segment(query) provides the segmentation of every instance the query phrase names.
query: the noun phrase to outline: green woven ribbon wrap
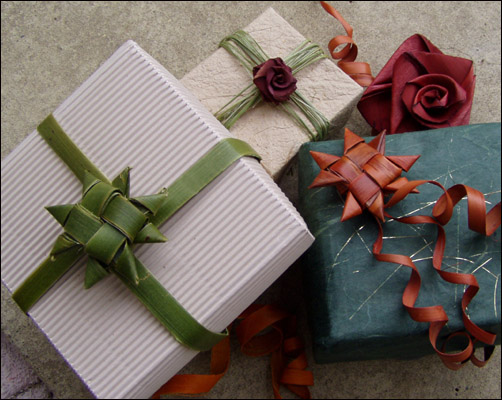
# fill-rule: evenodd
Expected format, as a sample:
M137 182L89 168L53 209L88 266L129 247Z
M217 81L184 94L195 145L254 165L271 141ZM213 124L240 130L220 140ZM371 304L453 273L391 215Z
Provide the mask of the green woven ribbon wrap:
M277 105L293 118L298 125L307 133L311 141L322 140L328 132L329 122L325 116L316 109L314 105L297 90L291 96L289 101ZM220 41L220 47L224 48L238 60L251 75L255 66L263 63L269 59L258 43L245 31L240 30ZM214 114L228 130L245 112L254 107L262 101L262 97L257 87L252 82L218 111ZM294 74L313 63L327 57L319 46L306 40L284 58L284 62L289 66ZM295 111L300 111L306 119L310 122L311 126Z
M260 158L248 144L236 139L223 139L167 188L163 188L156 194L133 198L129 198L129 166L125 169L111 182L78 148L65 133L51 114L37 129L43 138L74 173L83 185L82 200L77 204L68 204L45 207L64 228L64 233L57 237L50 254L13 294L13 298L24 312L28 311L60 277L64 275L84 254L88 256L84 286L86 290L111 273L115 274L137 297L180 343L199 351L209 350L228 333L217 333L209 331L195 320L163 287L133 253L134 244L162 242L168 240L157 228L236 160L244 156Z

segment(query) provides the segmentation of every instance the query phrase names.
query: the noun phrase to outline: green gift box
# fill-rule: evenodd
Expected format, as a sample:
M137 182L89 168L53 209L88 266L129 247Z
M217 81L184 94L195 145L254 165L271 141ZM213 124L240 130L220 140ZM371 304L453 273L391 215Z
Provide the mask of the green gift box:
M299 180L300 210L316 240L302 258L307 305L313 339L314 355L317 363L388 358L415 358L434 352L428 338L428 324L413 321L402 303L402 295L410 276L410 269L401 265L377 261L372 254L372 246L378 235L378 225L368 212L340 223L345 201L334 186L307 189L321 170L309 153L313 151L342 156L344 151L344 140L333 141L306 143L301 147L299 155ZM402 174L410 180L435 180L447 188L459 183L473 187L485 195L487 210L500 201L501 169L500 165L501 137L501 123L489 123L386 136L385 156L410 155L422 155L409 171ZM501 250L500 245L500 227L489 238L469 230L467 220L467 202L465 198L455 206L452 218L445 227L446 245L442 270L474 274L481 288L467 308L468 317L481 328L497 334L496 344L500 343L501 320L500 293ZM383 225L383 253L402 254L412 258L423 280L415 307L442 305L450 319L440 334L443 338L454 332L464 330L460 303L466 286L449 283L442 279L432 265L432 257L438 229L431 224L409 225L388 219ZM411 194L398 204L385 210L394 217L431 214L433 205L443 192L436 185L418 186L419 194ZM461 350L466 344L453 340L447 345L447 350Z

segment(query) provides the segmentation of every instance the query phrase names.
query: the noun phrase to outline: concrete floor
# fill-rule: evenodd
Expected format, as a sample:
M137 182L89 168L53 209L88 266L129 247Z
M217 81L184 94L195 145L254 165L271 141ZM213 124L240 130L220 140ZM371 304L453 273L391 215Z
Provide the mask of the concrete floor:
M54 2L23 2L1 1L2 34L1 55L1 152L3 158L127 39L133 39L179 79L213 52L222 37L248 24L267 8L271 6L305 36L326 47L331 37L344 33L340 24L322 10L318 2ZM370 62L375 76L399 44L414 33L422 33L446 54L473 59L477 81L470 123L500 122L501 68L501 2L331 2L354 28L354 37L359 47L359 60ZM314 372L315 384L311 391L314 398L500 398L500 347L496 348L494 358L485 368L479 369L469 365L457 372L445 369L435 355L411 361L388 360L320 365L314 363L309 349L309 368ZM30 320L13 304L7 291L2 284L2 398L78 398L90 397L68 367ZM272 398L268 358L251 359L240 354L234 339L231 368L228 373L205 398ZM300 266L295 263L259 300L281 302L298 311L301 332L308 345L310 341L301 294ZM208 356L200 353L182 372L207 372ZM347 126L362 135L370 134L369 128L356 110ZM296 202L295 176L294 172L284 177L281 186L292 201ZM284 396L292 396L284 389Z

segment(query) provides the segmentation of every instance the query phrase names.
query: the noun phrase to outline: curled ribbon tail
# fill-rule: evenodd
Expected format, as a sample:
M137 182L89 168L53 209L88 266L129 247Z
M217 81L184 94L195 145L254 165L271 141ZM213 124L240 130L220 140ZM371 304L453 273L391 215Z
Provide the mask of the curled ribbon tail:
M480 289L475 275L471 274L445 271L441 269L446 243L446 236L443 227L451 218L454 206L467 195L468 207L468 221L470 229L487 236L493 234L500 224L500 203L494 206L490 212L486 214L485 198L482 193L468 186L459 184L453 186L446 191L442 185L434 181L413 181L399 195L396 199L392 198L386 206L390 203L395 204L406 196L412 188L424 183L430 183L440 187L444 192L433 207L433 218L425 216L416 216L404 218L393 218L398 222L411 224L424 223L431 223L436 225L438 229L438 235L434 249L433 266L443 280L452 283L467 286L462 298L461 307L463 323L467 332L457 332L449 336L445 341L441 351L437 349L436 344L441 330L446 323L448 318L442 324L438 321L431 321L429 337L432 345L445 365L451 369L456 370L462 367L469 359L478 367L484 366L493 352L492 348L497 335L482 329L473 322L467 314L467 307ZM453 338L461 335L467 338L467 347L459 353L445 353L446 344ZM485 361L480 361L474 354L474 343L479 341L488 345L485 349Z
M437 214L442 214L443 211L453 207L463 198L467 195L468 209L468 225L470 229L476 232L490 237L501 224L501 202L497 203L487 214L486 209L485 198L483 194L474 188L461 184L457 184L448 189L447 194L442 195L436 204L433 210L433 215L438 218ZM445 204L449 197L452 203Z
M339 35L331 39L328 45L329 51L333 59L338 60L337 66L362 87L367 87L373 82L374 78L371 72L371 68L369 64L365 62L355 62L358 52L358 48L353 39L353 29L350 24L346 21L336 9L325 1L320 1L321 4L325 11L331 15L341 23L346 32L346 35ZM345 45L341 50L335 51L340 45Z
M309 399L311 395L308 387L314 384L312 372L306 370L307 366L307 361L302 340L296 334L296 317L276 307L269 305L252 304L237 318L238 324L235 329L236 336L241 346L241 351L248 356L257 357L271 354L271 365L272 387L275 398L281 399L280 386L284 385L290 390L302 398ZM156 392L152 398L158 399L161 395L172 394L182 394L195 395L209 392L214 385L223 377L228 369L230 361L230 345L229 336L212 348L210 374L180 374L173 377ZM228 326L227 331L231 330L232 326Z
M455 370L465 365L466 361L470 359L473 353L473 346L471 337L465 332L450 335L443 344L443 348L440 351L437 346L438 339L443 328L449 319L443 307L439 305L424 307L414 307L419 294L421 283L420 273L409 256L394 254L385 254L381 253L383 238L383 229L379 220L377 220L379 231L378 237L374 244L373 251L374 257L379 261L393 263L406 266L411 268L411 274L407 285L403 293L402 300L403 305L412 319L418 322L429 322L429 340L433 348L447 368ZM444 351L446 343L459 334L461 334L466 337L468 342L466 348L459 352L453 353L447 353ZM438 225L439 230L443 231L442 227L432 218L424 216L419 217L397 218L394 220L404 223L413 223L417 224L426 222ZM441 243L440 246L440 255L445 246ZM444 238L444 233L438 234L438 238ZM436 243L435 254L438 247Z

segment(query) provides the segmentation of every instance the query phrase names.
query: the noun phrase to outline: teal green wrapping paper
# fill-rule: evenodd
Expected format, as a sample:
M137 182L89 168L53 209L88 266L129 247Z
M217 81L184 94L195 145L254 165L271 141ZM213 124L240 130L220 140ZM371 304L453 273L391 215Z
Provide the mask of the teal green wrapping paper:
M318 363L387 358L414 358L433 353L428 337L428 324L415 322L410 318L401 301L402 294L410 275L409 268L375 260L371 251L377 235L377 226L369 212L340 223L344 202L334 187L307 189L319 172L319 168L308 151L316 151L342 156L343 152L343 140L303 144L299 154L299 180L300 210L316 240L302 258L310 323L313 336L314 356ZM447 188L459 183L471 186L486 195L487 210L500 201L500 155L501 123L491 123L386 136L386 155L422 155L409 171L403 174L410 180L424 179L437 181ZM445 227L447 242L442 269L457 272L474 273L480 285L480 290L468 307L468 316L482 328L497 333L497 345L500 341L501 308L500 303L500 228L489 238L468 230L466 203L465 198L456 207L451 221ZM416 307L442 305L450 319L443 331L444 337L463 328L460 303L465 286L444 282L432 267L432 255L437 233L436 228L430 225L408 225L389 220L384 225L384 253L404 254L411 257L420 272L422 284ZM433 185L423 185L418 188L421 194L412 194L400 203L386 211L392 216L431 215L432 207L443 191ZM453 341L447 349L461 349L463 344Z

